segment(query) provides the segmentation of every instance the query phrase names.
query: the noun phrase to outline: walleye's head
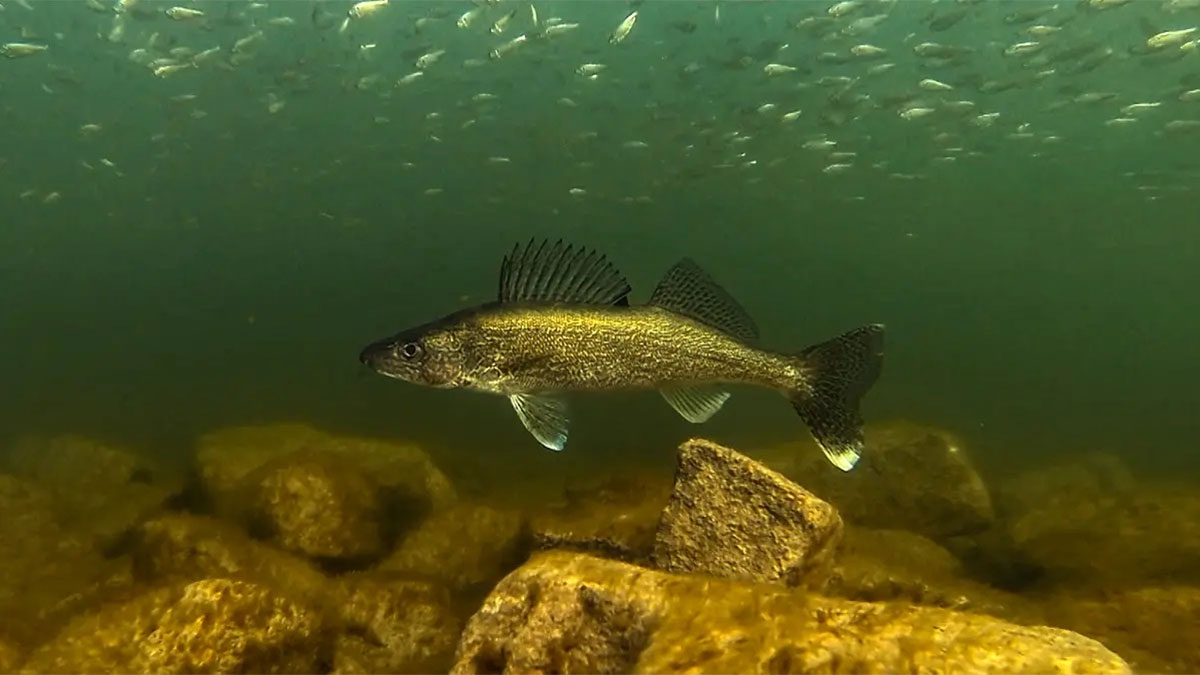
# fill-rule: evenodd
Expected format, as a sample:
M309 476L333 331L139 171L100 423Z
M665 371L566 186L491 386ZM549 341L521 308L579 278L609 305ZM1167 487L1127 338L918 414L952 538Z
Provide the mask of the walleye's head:
M436 323L408 330L369 345L360 352L360 361L375 371L388 377L432 387L447 388L462 386L465 367L463 347L460 339L452 329Z

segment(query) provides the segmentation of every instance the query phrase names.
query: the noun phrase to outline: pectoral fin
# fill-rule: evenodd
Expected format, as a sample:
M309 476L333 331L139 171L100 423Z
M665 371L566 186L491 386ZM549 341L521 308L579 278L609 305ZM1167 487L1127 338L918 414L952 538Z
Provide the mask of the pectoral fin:
M706 421L718 411L731 394L711 386L694 385L692 386L678 386L660 389L660 393L667 402L675 410L685 419L693 423L701 423Z
M567 404L562 398L550 395L516 394L509 396L510 402L527 430L544 446L556 452L564 449L568 436L569 416Z

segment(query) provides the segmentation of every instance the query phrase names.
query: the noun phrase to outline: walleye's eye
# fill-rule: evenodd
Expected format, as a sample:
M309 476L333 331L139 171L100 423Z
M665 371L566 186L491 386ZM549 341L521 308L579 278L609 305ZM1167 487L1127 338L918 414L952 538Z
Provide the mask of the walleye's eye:
M402 356L409 359L413 358L420 354L421 350L421 346L417 343L413 342L403 344L399 351Z

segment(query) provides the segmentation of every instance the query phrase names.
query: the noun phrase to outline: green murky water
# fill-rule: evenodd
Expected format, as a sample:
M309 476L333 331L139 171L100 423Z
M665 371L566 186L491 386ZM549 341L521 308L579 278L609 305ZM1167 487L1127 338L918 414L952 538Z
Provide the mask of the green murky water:
M865 416L922 419L965 434L985 467L1034 463L1056 453L1093 449L1117 452L1140 469L1179 473L1197 470L1194 337L1197 333L1196 151L1200 132L1200 52L1185 29L1200 23L1192 2L861 2L831 16L826 2L533 2L484 3L464 28L455 24L474 2L397 2L353 19L350 2L192 2L204 16L172 20L166 3L0 1L0 41L17 44L0 63L0 319L5 340L0 428L6 436L74 430L181 457L199 432L231 424L296 418L340 432L418 438L437 450L452 473L535 482L572 463L579 468L672 462L672 446L697 432L652 394L580 398L569 451L552 456L528 437L504 401L474 394L416 389L365 373L354 357L367 341L493 296L500 257L517 239L557 236L605 250L645 299L662 271L684 254L699 260L758 319L768 347L794 350L866 322L885 322L889 332L884 376L867 400ZM735 446L778 441L807 433L782 399L740 390L703 434ZM609 35L634 8L639 14L627 37L614 44Z

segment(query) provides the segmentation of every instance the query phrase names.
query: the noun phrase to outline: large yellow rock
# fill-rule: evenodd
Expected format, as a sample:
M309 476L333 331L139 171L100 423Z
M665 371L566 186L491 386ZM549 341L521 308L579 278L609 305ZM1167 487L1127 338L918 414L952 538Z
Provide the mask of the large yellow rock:
M823 597L775 584L748 583L694 575L676 575L576 553L552 552L539 554L503 580L467 624L456 653L455 673L769 672L1078 673L1129 673L1128 665L1097 641L1057 628L1019 626L987 616L895 603L867 603Z
M261 586L229 579L210 579L148 591L124 602L117 602L76 617L46 643L34 650L22 668L29 673L59 672L86 673L128 672L133 673L213 673L224 672L299 673L316 672L328 655L331 643L323 632L319 615Z

